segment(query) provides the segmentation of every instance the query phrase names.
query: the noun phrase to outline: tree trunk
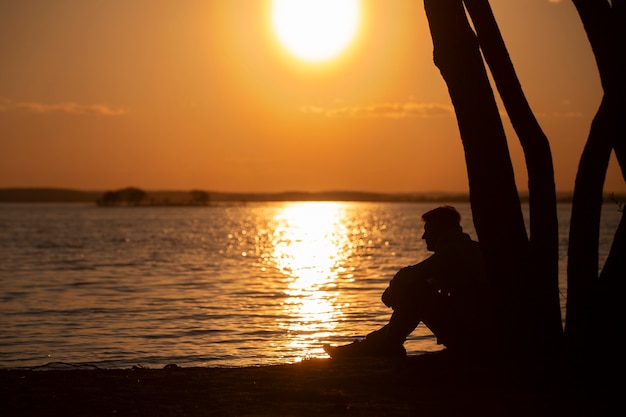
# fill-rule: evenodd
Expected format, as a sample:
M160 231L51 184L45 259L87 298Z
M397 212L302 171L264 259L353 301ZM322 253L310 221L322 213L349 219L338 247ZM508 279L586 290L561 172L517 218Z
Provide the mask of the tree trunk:
M527 278L532 279L532 304L535 309L533 322L536 330L535 340L538 344L535 351L547 353L557 353L560 349L562 334L558 274L559 249L558 244L558 223L553 165L549 142L536 119L527 101L488 1L484 0L463 0L466 6L477 33L480 46L511 121L524 151L528 174L530 221L530 257L532 261L532 274Z
M588 339L596 319L593 314L598 282L599 256L598 258L600 220L603 195L603 185L611 151L611 129L607 129L610 125L611 114L607 100L603 99L601 106L593 121L590 133L579 164L575 185L570 223L567 272L568 280L566 325L565 329L568 346L584 355L588 347L584 341Z
M611 151L614 148L623 174L626 179L626 125L619 119L625 112L625 89L623 49L626 21L626 4L622 1L607 1L573 0L583 23L596 59L604 94L600 108L594 119L588 139L579 164L574 193L570 231L568 270L568 293L566 327L566 338L572 351L579 356L588 355L600 348L596 340L591 341L588 334L599 334L612 355L602 351L599 357L613 357L623 354L619 347L624 347L622 330L625 317L623 304L624 282L626 275L626 243L623 217L615 236L610 254L600 276L598 276L598 243L604 181Z
M531 316L528 306L529 286L529 245L504 130L475 35L470 26L461 0L425 0L425 6L434 46L434 60L448 86L450 96L454 106L465 154L470 190L470 199L475 227L483 250L493 290L494 326L495 344L507 353L526 352L532 347Z

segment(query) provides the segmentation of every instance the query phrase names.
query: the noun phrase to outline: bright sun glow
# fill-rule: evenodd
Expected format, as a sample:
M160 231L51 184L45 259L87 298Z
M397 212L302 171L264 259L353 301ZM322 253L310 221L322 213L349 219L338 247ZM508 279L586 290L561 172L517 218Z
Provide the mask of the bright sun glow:
M360 17L360 7L359 0L274 0L272 8L272 25L281 44L293 55L306 61L315 62L325 61L336 56L346 48L354 38L358 28Z

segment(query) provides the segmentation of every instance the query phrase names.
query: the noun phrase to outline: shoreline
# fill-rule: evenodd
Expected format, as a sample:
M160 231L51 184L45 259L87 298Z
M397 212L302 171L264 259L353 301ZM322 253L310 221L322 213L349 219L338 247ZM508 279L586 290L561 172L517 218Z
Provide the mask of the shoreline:
M99 415L202 416L389 416L563 416L602 415L601 408L609 410L618 405L619 396L610 396L602 390L602 399L596 398L601 389L589 391L588 383L580 385L561 371L544 377L531 376L519 367L488 366L480 364L461 364L443 353L412 356L397 360L341 361L326 359L311 359L293 364L227 368L181 367L170 365L160 369L134 367L129 369L11 370L0 370L0 414L8 416L46 416L53 415L74 416Z
M319 191L313 192L303 191L267 192L226 192L210 190L144 190L131 187L115 191L97 190L87 190L45 187L0 187L0 202L9 203L81 202L108 207L125 206L181 206L198 207L211 205L217 203L231 203L242 204L260 202L307 202L324 201L347 202L399 202L440 204L445 203L468 203L470 200L468 191L438 191L434 190L417 192L376 192L351 190L335 191ZM626 201L626 192L620 191L614 192L608 191L603 193L603 202L622 202ZM557 191L557 202L568 203L572 202L573 191ZM125 194L131 189L137 191L140 195L130 200ZM528 202L528 193L523 191L519 193L521 202ZM112 199L104 199L105 195L112 196L116 193L118 198Z

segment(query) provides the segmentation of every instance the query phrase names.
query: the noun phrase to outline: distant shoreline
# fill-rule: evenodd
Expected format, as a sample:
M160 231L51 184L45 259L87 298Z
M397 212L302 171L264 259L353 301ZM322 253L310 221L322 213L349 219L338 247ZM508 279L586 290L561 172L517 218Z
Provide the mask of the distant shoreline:
M190 205L194 206L203 205L209 205L214 202L235 202L239 203L256 202L313 201L387 202L469 202L469 195L465 193L439 192L407 193L382 193L350 191L303 192L297 191L274 193L234 193L207 191L201 191L209 198L200 202L193 200L189 195L199 190L190 191L145 191L145 197L141 202L133 205L147 206ZM60 188L0 188L0 202L40 203L47 202L91 202L95 204L107 191L88 191ZM557 193L557 201L562 202L570 202L572 198L572 192ZM626 194L616 194L615 198L622 202L626 199ZM521 195L521 201L527 201L527 196ZM608 193L605 199L610 200Z
M236 203L263 202L316 201L390 202L469 202L469 195L462 193L380 193L349 191L305 192L296 191L271 193L236 193L205 191L206 199L202 201L195 200L191 194L199 191L174 191L145 190L145 195L140 202L127 205L152 206L185 205L196 206L227 202ZM0 190L0 202L40 203L45 202L92 202L96 204L109 191L85 191L70 189L42 188L5 188Z

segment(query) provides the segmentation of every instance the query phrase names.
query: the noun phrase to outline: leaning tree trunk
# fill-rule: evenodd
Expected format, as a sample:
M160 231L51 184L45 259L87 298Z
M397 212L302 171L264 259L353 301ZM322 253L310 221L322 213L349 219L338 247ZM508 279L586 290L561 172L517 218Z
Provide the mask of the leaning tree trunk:
M603 350L598 357L606 360L617 359L620 364L624 348L623 325L625 318L623 298L626 276L626 243L623 217L616 233L610 253L600 276L598 276L598 243L604 181L611 151L614 149L623 174L626 179L626 124L619 118L626 113L623 44L626 30L626 5L623 1L573 0L583 23L596 59L604 94L603 100L592 124L591 130L579 164L575 187L570 226L570 237L568 267L568 293L566 327L566 338L573 353L580 357L588 355L602 346ZM589 334L598 334L603 341L602 345L590 338Z
M535 351L551 356L560 351L562 335L562 324L560 308L558 269L559 248L558 235L558 223L553 165L549 142L536 119L525 96L490 6L488 0L463 0L466 6L477 33L480 46L508 114L524 151L528 174L530 222L530 253L532 273L528 277L532 282L531 304L534 309L534 316L532 320L536 332L535 341L537 345Z
M568 278L566 329L566 339L573 353L585 355L589 347L585 341L591 342L589 335L593 333L594 324L597 320L595 304L598 290L599 240L600 219L603 196L603 185L611 151L611 113L605 97L594 119L588 139L579 163L575 184L570 223L567 272Z
M465 154L470 190L470 198L475 227L483 250L493 290L494 326L495 343L505 352L512 354L530 349L532 343L529 305L529 245L504 130L475 35L470 26L461 0L424 0L434 46L434 60L448 86L450 96L454 106Z

